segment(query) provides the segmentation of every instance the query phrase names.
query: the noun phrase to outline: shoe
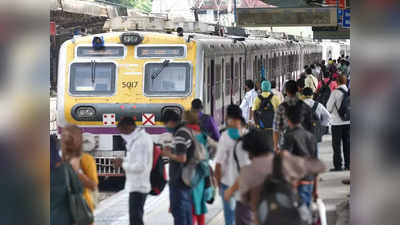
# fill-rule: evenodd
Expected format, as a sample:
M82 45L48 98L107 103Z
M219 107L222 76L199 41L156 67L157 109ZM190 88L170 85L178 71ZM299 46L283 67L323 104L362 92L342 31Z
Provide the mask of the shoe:
M333 168L329 170L332 172L339 172L344 170L341 168Z
M350 179L344 179L346 180L342 180L342 183L346 185L350 185Z

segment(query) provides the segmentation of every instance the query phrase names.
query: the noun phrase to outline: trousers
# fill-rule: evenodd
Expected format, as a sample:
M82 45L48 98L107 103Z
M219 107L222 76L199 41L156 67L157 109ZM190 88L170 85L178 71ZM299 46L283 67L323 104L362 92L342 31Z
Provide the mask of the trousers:
M350 169L350 124L346 125L337 125L332 126L332 140L333 154L333 158L334 168L337 169L341 169L343 162L341 144L343 147L344 165L346 169Z
M147 194L136 192L130 192L129 195L129 213L130 225L142 225L144 224L143 220L144 210L144 206L147 195Z

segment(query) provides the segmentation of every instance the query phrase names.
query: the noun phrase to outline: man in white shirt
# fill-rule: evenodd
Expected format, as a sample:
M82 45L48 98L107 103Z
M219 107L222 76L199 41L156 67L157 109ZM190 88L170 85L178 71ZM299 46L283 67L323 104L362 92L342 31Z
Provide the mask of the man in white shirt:
M122 137L126 143L127 155L124 160L120 159L116 159L114 163L115 167L120 167L122 165L126 175L125 188L129 193L129 216L131 225L143 225L144 204L145 204L147 194L151 191L150 175L153 163L153 141L149 134L142 128L137 128L134 118L124 116L118 124L118 129L120 132Z
M245 130L242 126L243 121L241 109L236 105L230 105L227 109L227 123L228 127L222 134L219 140L217 152L215 160L216 162L215 175L219 185L220 193L223 201L223 205L225 221L225 225L235 225L235 213L236 199L240 196L236 188L238 184L236 181L239 175L239 169L243 166L248 165L251 163L249 158L247 152L243 151L241 143L236 144L240 137L244 134ZM235 196L235 198L231 198L231 196Z
M240 106L240 108L242 111L242 115L246 122L247 123L250 117L251 108L252 108L255 99L256 99L258 95L257 91L255 91L254 86L254 82L251 80L246 80L245 83L245 90L246 92L244 97Z
M332 132L332 145L334 153L333 158L334 168L330 171L342 171L343 169L342 167L341 144L343 144L343 150L345 170L350 170L350 127L351 121L343 121L340 116L338 112L339 109L345 96L343 92L347 92L349 91L346 85L347 79L345 75L340 75L337 80L339 86L331 94L329 99L327 103L327 110L331 113L332 119L331 118Z
M305 87L305 88L308 87L312 89L313 91L313 93L315 93L317 89L318 83L318 79L312 74L312 70L311 68L307 68L306 72Z

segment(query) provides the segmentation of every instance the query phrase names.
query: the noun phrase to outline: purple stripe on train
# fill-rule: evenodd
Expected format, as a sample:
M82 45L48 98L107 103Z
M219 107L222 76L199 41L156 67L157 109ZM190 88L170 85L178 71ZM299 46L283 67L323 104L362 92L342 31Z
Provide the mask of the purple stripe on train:
M116 127L81 127L82 132L86 132L94 134L106 134L115 135L120 134ZM166 132L166 129L163 127L145 127L146 132L147 132L150 134L161 134ZM61 133L62 128L58 127L59 133Z

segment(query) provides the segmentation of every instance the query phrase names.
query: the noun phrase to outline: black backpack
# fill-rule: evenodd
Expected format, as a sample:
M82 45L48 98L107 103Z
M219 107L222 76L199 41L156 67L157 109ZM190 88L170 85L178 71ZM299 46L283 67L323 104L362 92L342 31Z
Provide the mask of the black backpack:
M167 183L167 178L165 166L166 163L161 156L161 149L160 145L154 145L153 152L153 164L152 169L150 175L151 190L149 194L152 195L158 195L162 192L165 187Z
M261 128L272 128L275 110L271 101L273 95L271 92L270 95L266 98L260 95L258 97L261 101L261 103L259 109L255 111L254 115L255 121L256 124Z
M338 90L342 92L344 96L341 104L339 110L338 108L338 113L340 117L343 121L350 121L351 106L350 99L350 94L351 93L347 92L341 88L338 88Z
M322 125L321 124L321 120L318 116L316 112L317 108L319 104L316 100L312 108L313 122L312 127L313 125L313 133L318 143L322 141L323 131Z
M327 103L331 94L331 90L329 84L330 86L331 80L330 80L326 83L325 84L322 80L322 85L317 94L315 100L319 102L325 106L326 106Z
M295 103L297 104L301 104L303 119L300 124L304 127L303 128L312 133L314 132L313 127L314 122L315 123L314 118L312 114L312 108L307 105L304 101L300 100L299 100ZM287 102L282 103L282 104L285 109L289 106Z
M310 225L312 220L311 212L307 206L302 203L297 193L293 187L284 177L282 170L282 159L280 155L274 155L273 171L271 175L266 179L260 196L260 200L257 206L256 213L259 224L264 225Z

